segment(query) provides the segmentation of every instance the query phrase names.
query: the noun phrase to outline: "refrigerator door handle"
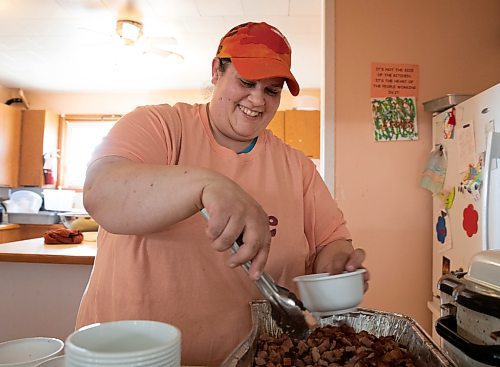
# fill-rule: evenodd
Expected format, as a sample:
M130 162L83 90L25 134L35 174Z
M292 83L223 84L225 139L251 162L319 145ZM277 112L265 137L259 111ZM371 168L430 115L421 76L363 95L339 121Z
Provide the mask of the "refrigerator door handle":
M489 232L489 223L491 212L490 204L491 188L491 176L492 166L496 169L500 168L492 164L493 160L500 159L500 133L496 132L489 132L487 136L485 159L483 173L482 192L483 190L482 199L483 208L482 213L482 226L483 240L482 249L487 250L493 247L491 243L492 239Z

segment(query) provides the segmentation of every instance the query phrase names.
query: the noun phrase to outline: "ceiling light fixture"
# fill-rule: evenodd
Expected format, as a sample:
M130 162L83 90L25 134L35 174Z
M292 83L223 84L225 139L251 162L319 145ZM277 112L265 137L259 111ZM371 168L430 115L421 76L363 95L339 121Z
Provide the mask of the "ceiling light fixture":
M123 42L127 46L132 46L142 37L143 33L143 24L132 20L121 19L117 21L116 27L116 31L119 36Z

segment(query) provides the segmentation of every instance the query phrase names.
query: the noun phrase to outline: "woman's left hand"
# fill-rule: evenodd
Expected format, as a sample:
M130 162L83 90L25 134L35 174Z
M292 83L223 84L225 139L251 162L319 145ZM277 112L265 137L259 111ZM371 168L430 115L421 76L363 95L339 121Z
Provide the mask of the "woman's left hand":
M353 249L352 244L346 240L337 240L323 247L317 255L314 265L314 273L322 273L339 274L345 271L351 272L364 267L362 262L366 259L366 254L364 250L360 248ZM370 278L370 274L367 270L364 274L364 283L365 293L368 289L368 283Z

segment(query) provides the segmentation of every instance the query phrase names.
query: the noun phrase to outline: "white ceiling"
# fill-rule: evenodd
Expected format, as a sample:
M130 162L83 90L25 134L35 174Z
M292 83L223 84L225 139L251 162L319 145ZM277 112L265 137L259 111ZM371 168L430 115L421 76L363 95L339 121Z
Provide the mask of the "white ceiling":
M156 40L155 45L184 55L184 62L179 64L156 55L127 52L130 48L121 45L114 33L118 10L122 7L124 0L0 0L0 86L27 90L69 92L91 92L114 91L127 92L156 91L176 89L203 89L209 86L211 63L221 37L233 26L248 21L265 21L279 28L287 37L292 46L292 69L302 88L320 88L321 46L321 0L135 0L144 15L144 30L145 40ZM176 43L162 41L162 37L175 37Z

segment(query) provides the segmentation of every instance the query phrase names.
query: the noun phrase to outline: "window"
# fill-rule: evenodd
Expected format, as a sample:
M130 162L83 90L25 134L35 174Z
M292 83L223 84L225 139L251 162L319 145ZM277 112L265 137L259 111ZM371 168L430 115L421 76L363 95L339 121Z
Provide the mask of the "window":
M120 117L116 115L106 116L68 116L63 116L63 120L61 139L62 144L60 174L60 186L66 188L82 189L83 187L87 165L95 148L102 140Z

